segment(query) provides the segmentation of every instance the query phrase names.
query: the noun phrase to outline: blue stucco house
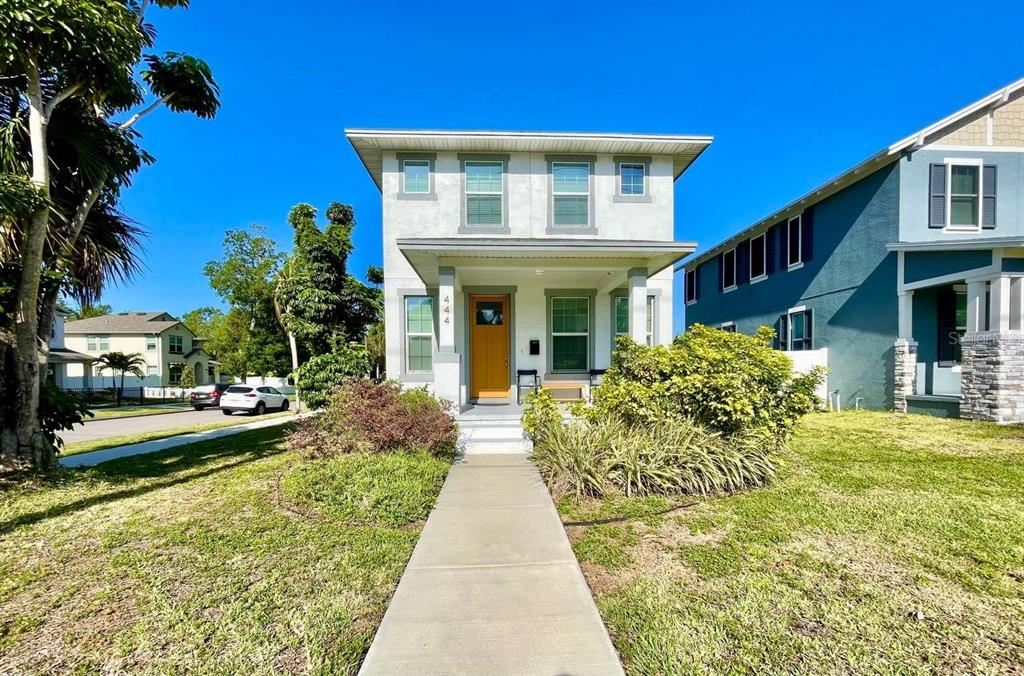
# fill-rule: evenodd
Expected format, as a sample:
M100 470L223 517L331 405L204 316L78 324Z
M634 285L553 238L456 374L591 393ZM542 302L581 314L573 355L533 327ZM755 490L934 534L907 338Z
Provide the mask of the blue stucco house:
M776 347L795 356L815 351L829 368L827 391L832 406L887 409L1008 422L1024 421L1024 78L886 148L827 183L683 264L687 326L697 323L750 333L763 324L777 329Z

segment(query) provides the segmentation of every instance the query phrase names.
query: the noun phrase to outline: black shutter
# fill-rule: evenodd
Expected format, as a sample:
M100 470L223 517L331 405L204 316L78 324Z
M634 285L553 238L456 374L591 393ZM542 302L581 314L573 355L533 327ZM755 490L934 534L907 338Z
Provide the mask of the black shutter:
M788 244L789 240L788 221L783 221L775 226L779 232L779 263L780 269L785 269L788 265Z
M701 295L701 265L699 265L694 268L694 300L699 300Z
M777 323L776 349L786 351L788 343L788 316L785 314L779 316Z
M736 265L737 269L736 280L737 285L749 283L750 277L750 244L749 240L745 240L736 247Z
M997 171L995 165L985 165L983 168L983 210L982 225L983 229L995 229L996 225L996 201Z
M946 223L946 164L930 164L929 196L929 228L944 228Z
M775 260L776 236L777 226L773 226L766 231L765 236L765 273L768 275L775 273Z
M720 253L717 257L718 267L718 291L721 292L724 290L724 253Z
M802 215L801 220L801 261L805 263L812 260L813 250L813 221L814 209L806 209Z
M805 317L805 345L805 349L809 350L813 349L813 328L812 324L813 318L813 312L809 310L804 311Z

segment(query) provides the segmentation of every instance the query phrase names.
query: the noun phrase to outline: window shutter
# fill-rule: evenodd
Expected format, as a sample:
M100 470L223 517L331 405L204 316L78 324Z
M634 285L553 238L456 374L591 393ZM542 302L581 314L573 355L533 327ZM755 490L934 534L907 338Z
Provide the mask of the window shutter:
M694 300L699 300L701 293L701 265L697 265L694 270Z
M812 260L813 250L813 223L814 209L806 209L801 216L801 261L805 263Z
M996 199L997 177L997 170L995 165L985 165L983 168L983 208L982 227L985 229L994 229L996 226Z
M767 230L765 237L765 271L768 276L775 272L775 251L776 225Z
M929 204L929 228L944 228L946 223L946 164L930 164L930 172L929 191L930 195Z
M785 269L788 261L788 236L787 221L783 221L776 225L775 228L779 234L779 264L781 269Z
M806 349L813 349L813 329L812 325L813 319L813 314L811 310L807 310L804 312L805 316L805 331Z
M737 285L749 283L750 277L750 244L749 240L745 240L736 247L736 265L737 269L736 280Z
M717 257L718 269L718 291L721 292L724 290L724 253L720 253Z
M787 351L788 339L788 316L784 314L779 316L777 323L777 334L776 341L777 349L784 351Z

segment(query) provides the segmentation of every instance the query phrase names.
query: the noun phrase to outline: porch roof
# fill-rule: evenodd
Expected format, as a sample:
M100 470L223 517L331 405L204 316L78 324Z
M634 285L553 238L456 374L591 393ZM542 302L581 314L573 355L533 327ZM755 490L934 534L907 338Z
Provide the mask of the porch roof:
M913 242L894 242L886 244L886 250L891 251L947 251L1010 248L1024 247L1024 237L986 237L984 238L967 238Z
M57 347L55 348L50 348L47 353L47 363L85 363L97 361L97 357L71 350L66 348Z
M428 284L437 282L439 265L450 265L457 268L486 266L491 268L520 269L541 274L546 270L576 270L604 276L602 286L610 287L623 283L629 270L638 267L646 268L649 276L664 270L696 249L696 243L691 241L666 241L544 238L540 239L451 237L447 238L410 238L397 240L397 245L421 278Z

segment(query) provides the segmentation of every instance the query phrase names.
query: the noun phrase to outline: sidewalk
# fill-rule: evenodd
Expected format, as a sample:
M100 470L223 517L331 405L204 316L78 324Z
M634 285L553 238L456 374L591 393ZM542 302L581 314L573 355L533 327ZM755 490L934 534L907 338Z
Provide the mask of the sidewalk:
M526 454L521 454L467 455L452 468L359 673L367 676L413 674L622 674L621 666L544 483Z

